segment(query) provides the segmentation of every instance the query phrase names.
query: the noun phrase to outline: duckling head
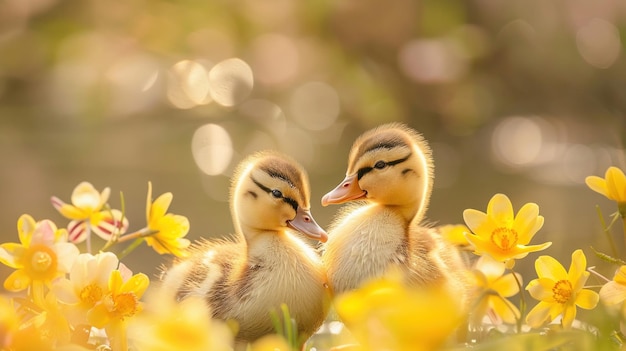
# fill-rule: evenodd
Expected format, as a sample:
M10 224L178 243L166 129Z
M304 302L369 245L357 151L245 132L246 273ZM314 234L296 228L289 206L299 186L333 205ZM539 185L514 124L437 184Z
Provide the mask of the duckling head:
M339 204L354 200L365 200L388 206L400 206L408 209L407 216L411 218L423 215L428 204L433 182L433 165L431 151L427 143L419 133L403 124L391 123L376 128L366 132L355 141L350 151L347 171L345 179L334 189L325 195L322 199L322 205Z
M287 226L313 239L325 242L327 238L327 234L315 221L310 211L310 194L308 177L305 171L297 162L286 156L275 152L265 151L248 157L241 162L235 173L234 182L231 188L231 212L237 232L242 233L248 238L252 233L261 232L284 232Z

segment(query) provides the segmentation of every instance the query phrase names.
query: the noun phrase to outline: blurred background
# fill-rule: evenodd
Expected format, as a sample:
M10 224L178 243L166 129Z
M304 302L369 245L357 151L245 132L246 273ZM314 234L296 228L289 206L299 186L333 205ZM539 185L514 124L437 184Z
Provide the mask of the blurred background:
M463 223L462 213L467 207L485 211L490 197L499 192L509 195L517 211L525 202L537 202L546 224L531 243L554 242L546 252L569 266L571 251L583 247L591 265L599 264L589 247L609 252L595 207L599 204L606 218L617 209L614 204L584 185L586 175L602 175L611 164L626 170L625 150L626 128L626 2L619 0L474 0L366 1L220 0L0 0L0 242L17 241L16 221L25 212L37 219L51 218L61 227L68 223L49 204L53 194L68 202L75 185L87 180L100 190L111 187L111 207L119 209L122 191L131 231L144 227L147 183L152 180L154 197L169 191L175 195L169 212L187 216L192 224L189 238L221 237L233 231L227 200L231 171L244 156L261 149L277 149L291 155L307 168L312 184L312 211L319 225L328 226L339 207L321 208L320 198L343 179L350 145L365 130L386 122L401 121L422 132L434 150L436 181L427 218L438 224ZM123 261L132 269L154 276L169 259L143 247ZM534 278L533 254L519 266L527 281ZM626 252L619 222L614 232L622 256ZM10 272L2 267L1 280Z

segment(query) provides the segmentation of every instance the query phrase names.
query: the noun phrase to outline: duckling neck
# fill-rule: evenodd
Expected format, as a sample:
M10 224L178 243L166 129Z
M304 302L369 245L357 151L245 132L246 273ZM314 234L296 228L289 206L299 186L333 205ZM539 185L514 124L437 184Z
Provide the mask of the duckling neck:
M276 238L282 237L287 234L282 231L261 229L242 226L242 232L245 238L247 246L248 256L252 258L256 257L256 258L264 256L268 254L268 252L275 252L272 248L277 242Z
M417 201L406 204L398 205L384 205L388 208L399 214L405 221L407 225L417 219L417 220L421 221L421 217L423 217L423 209L420 208L420 203Z

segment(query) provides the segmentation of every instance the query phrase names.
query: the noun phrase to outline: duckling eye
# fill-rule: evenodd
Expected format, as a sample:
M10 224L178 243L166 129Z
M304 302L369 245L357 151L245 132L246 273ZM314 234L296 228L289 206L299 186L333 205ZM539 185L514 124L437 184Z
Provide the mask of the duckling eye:
M382 169L386 167L387 166L386 162L385 162L381 160L381 161L376 162L376 165L375 163L374 168L378 169Z
M282 192L280 190L274 189L275 190L271 190L271 194L276 198L282 198L283 196Z

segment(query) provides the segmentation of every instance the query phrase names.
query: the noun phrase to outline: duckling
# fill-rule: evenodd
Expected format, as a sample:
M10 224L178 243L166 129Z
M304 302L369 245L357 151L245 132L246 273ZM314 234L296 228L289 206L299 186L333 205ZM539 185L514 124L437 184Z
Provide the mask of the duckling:
M464 296L465 286L465 268L459 252L455 246L443 240L436 230L424 224L424 217L429 203L434 177L431 151L425 139L416 131L403 124L390 123L368 131L356 139L350 151L346 177L337 187L322 198L322 205L356 202L345 206L329 228L329 238L324 247L322 258L331 287L336 294L359 287L366 280L380 277L393 268L401 271L407 284L414 286L441 286L457 296Z
M194 244L189 258L179 261L163 275L161 289L180 300L190 296L201 296L210 307L214 318L237 321L238 326L237 345L244 345L274 331L270 316L272 310L279 311L282 303L287 304L291 317L295 320L300 337L305 338L313 334L323 322L327 311L328 283L319 255L312 246L302 240L302 235L325 243L328 235L315 221L310 212L310 192L307 174L298 163L284 155L274 152L266 151L251 156L242 161L235 172L230 193L231 212L236 234L229 240L206 240Z

